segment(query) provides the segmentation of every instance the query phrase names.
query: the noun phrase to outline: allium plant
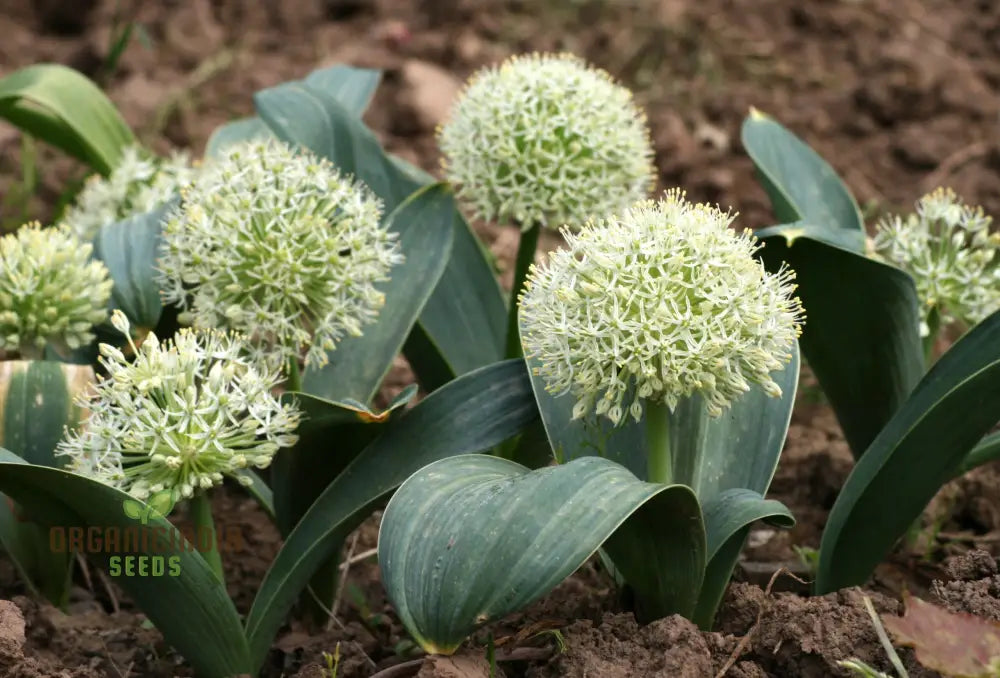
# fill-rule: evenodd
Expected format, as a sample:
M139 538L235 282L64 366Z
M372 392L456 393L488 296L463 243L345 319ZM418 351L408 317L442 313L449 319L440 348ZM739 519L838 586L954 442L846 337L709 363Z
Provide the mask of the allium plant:
M1000 280L996 258L1000 237L989 233L990 219L978 208L969 207L951 190L941 188L918 200L916 214L882 220L870 242L857 202L829 164L772 118L753 110L744 123L742 141L756 166L779 224L757 232L766 245L760 255L771 271L788 263L798 273L799 291L809 322L801 339L802 350L835 411L856 461L830 512L821 542L815 584L818 594L865 583L888 552L922 529L921 514L943 485L977 466L1000 457L1000 434L995 431L1000 415ZM962 322L965 333L939 356L933 354L935 336L941 323Z
M182 192L182 204L165 223L160 279L166 301L178 303L185 311L181 319L200 329L232 329L248 336L254 356L273 365L290 364L294 371L303 352L306 367L320 367L328 361L327 355L344 336L361 336L363 326L373 321L386 300L377 287L403 259L394 235L380 225L381 203L365 186L342 175L328 162L275 140L232 145L217 162L206 165L194 182Z
M294 445L300 414L294 403L282 403L271 392L281 381L280 373L246 359L240 336L213 331L182 330L172 339L161 343L152 332L136 347L125 314L115 310L111 323L125 335L135 358L130 362L120 350L108 344L100 344L101 363L109 374L93 390L80 396L79 404L92 412L82 431L68 432L57 451L71 459L70 469L119 488L144 501L154 494L169 492L175 502L223 483L224 477L250 467L267 468L278 449Z
M564 232L566 247L551 254L546 266L532 267L520 305L526 356L538 359L549 390L557 394L571 392L577 400L573 415L580 418L593 410L618 424L625 408L636 421L642 420L642 401L674 409L680 400L701 392L711 415L717 417L756 382L771 396L782 395L771 374L789 362L802 313L798 300L792 296L794 274L787 268L772 276L752 255L760 247L748 230L738 234L728 228L734 217L708 205L688 203L677 189L661 200L637 204L622 214L587 224L579 233ZM631 384L636 386L630 403L622 401Z
M519 357L515 306L529 265L533 260L541 227L578 229L591 219L618 212L648 196L654 184L653 152L645 117L628 89L615 83L609 73L588 65L572 54L532 54L513 57L498 67L485 68L472 76L438 134L445 175L477 218L520 225L523 231L514 272L507 340L507 357Z
M971 327L1000 308L1000 260L996 257L1000 246L1000 234L989 232L992 220L981 208L967 205L950 189L940 188L920 198L916 205L916 212L905 217L894 215L879 221L873 241L875 255L909 273L914 279L922 306L921 335L929 349L933 347L939 327L957 323Z
M112 287L107 268L99 261L91 260L92 246L79 240L66 226L43 228L37 223L30 223L0 239L0 350L17 353L23 358L40 358L46 345L51 344L59 350L73 350L85 345L94 338L93 327L107 319L107 306Z
M140 146L134 145L122 149L122 156L109 176L92 175L62 219L67 224L80 239L87 241L93 240L102 226L136 215L146 213L171 200L179 193L180 189L192 180L196 172L187 154L176 151L167 157L158 157Z
M133 341L127 317L117 309L112 316L112 325L127 337L128 345L136 357L130 362L118 348L102 343L100 361L109 374L89 392L82 393L77 403L91 412L85 426L79 430L67 431L55 454L69 458L68 470L120 489L143 501L168 494L171 502L192 499L194 518L199 527L214 527L206 491L222 483L226 475L248 484L240 469L268 467L279 449L294 446L300 413L295 403L281 402L271 392L282 380L280 373L246 359L241 337L212 330L200 332L183 329L172 339L162 343L150 332L138 347ZM221 566L217 550L210 551L208 559L221 579Z
M118 282L114 300L130 318L134 337L102 348L101 362L108 375L83 404L94 411L86 427L65 437L61 450L79 473L37 465L31 451L14 446L17 434L33 447L60 439L70 392L47 381L43 397L51 412L44 416L17 370L7 370L19 396L5 402L0 454L0 491L31 511L41 530L52 524L141 532L170 530L164 506L187 495L196 527L210 524L209 488L230 474L251 479L249 490L288 536L249 613L239 615L220 578L218 558L187 541L123 543L121 586L199 676L257 675L301 591L325 600L315 583L333 584L344 539L409 475L432 460L498 447L537 419L537 410L523 360L497 362L496 342L484 340L505 318L502 297L486 256L456 211L452 190L387 155L359 117L378 80L376 72L335 65L255 96L258 117L228 124L213 137L210 156L237 140L266 135L296 141L373 187L390 213L381 225L381 207L370 192L306 152L294 152L277 142L240 144L209 164L206 178L191 185L166 233L163 260L157 264L159 223L139 218L143 231L127 238L132 223L111 230L96 246ZM15 107L57 142L104 174L115 168L130 135L113 135L114 108L85 77L56 66L15 73L2 80L9 90L42 93L62 105L54 111ZM436 382L431 395L403 411L417 389L413 384L384 408L373 408L375 393L398 352L416 334L427 340L415 349ZM338 344L337 363L297 385L291 375L283 385L309 414L308 423L292 430L293 414L279 409L271 390L280 379L277 363L321 362L328 345L365 329L367 337ZM160 316L153 296L163 282L195 326L170 339L145 333ZM24 542L6 501L0 501L0 542L10 557ZM91 561L115 568L111 547L92 554ZM268 484L248 467L272 461ZM155 562L169 559L172 576L156 576ZM43 540L25 556L33 558L49 543ZM381 289L395 309L383 313ZM364 328L380 312L378 332ZM396 267L404 246L410 262ZM114 316L120 330L130 332L121 316ZM154 564L152 576L144 574L142 564ZM338 143L326 144L332 129ZM138 565L134 577L125 561Z
M595 412L617 425L627 413L638 423L643 417L645 403L647 424L662 427L680 401L699 393L710 416L717 417L756 382L771 397L781 397L781 390L771 375L790 361L803 313L794 295L793 272L785 268L771 275L753 255L760 246L748 231L737 233L729 228L734 216L709 205L687 203L682 192L674 189L657 202L638 203L621 214L588 224L576 234L565 230L566 247L551 254L545 266L533 266L519 307L525 356L536 360L548 391L556 395L568 393L575 397L574 419ZM664 448L665 459L650 458L651 480L670 482L669 451Z
M798 373L797 339L804 316L789 269L769 273L755 256L759 246L751 234L730 229L733 215L707 205L689 203L678 190L584 225L577 233L564 228L566 247L531 269L520 305L520 332L542 420L559 465L532 470L506 460L476 454L439 461L412 475L394 496L383 514L379 543L380 565L387 591L408 630L428 652L453 652L474 627L518 609L547 592L601 547L612 572L632 590L637 615L646 620L677 613L710 627L751 523L763 519L786 527L794 521L785 507L765 497L787 432Z

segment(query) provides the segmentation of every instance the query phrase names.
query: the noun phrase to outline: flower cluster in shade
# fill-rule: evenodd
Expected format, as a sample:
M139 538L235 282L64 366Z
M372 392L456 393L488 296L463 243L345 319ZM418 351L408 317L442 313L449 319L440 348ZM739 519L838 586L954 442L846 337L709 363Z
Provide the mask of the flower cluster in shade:
M196 171L185 153L176 152L167 157L158 157L138 146L131 146L124 149L122 157L108 177L94 175L88 181L64 216L63 221L83 240L92 240L103 226L132 216L146 213L175 198L181 188L192 180Z
M167 491L175 501L220 484L224 478L248 467L267 468L278 449L295 445L300 413L295 403L281 403L271 392L281 381L280 373L245 359L240 336L213 331L181 330L173 339L162 343L150 332L138 348L130 337L128 321L120 311L115 311L111 323L128 337L128 344L135 356L131 362L118 348L102 343L100 361L109 374L78 399L78 404L91 412L81 430L67 432L57 448L57 454L68 457L70 470L122 489L140 500Z
M446 178L457 186L458 195L484 220L518 223L524 230L535 225L578 228L591 218L615 213L648 196L654 182L651 141L644 114L636 106L629 90L615 83L607 72L589 66L573 54L547 55L532 54L512 58L499 66L483 69L472 77L438 133Z
M0 350L20 353L23 357L39 355L49 342L57 348L73 350L87 344L94 338L93 327L107 319L107 306L113 286L107 268L99 261L91 259L92 245L82 242L65 226L44 228L39 223L30 223L0 238Z
M769 273L753 255L759 246L752 234L729 229L733 216L711 206L686 202L683 192L674 190L658 201L640 202L619 215L589 223L576 234L564 230L566 247L551 253L544 265L532 267L519 305L523 348L552 394L570 393L575 397L574 418L596 412L619 424L626 413L640 421L645 400L674 408L681 399L700 393L711 416L718 416L756 382L773 398L782 393L770 374L788 363L804 317L790 269Z
M247 142L230 147L218 161L207 165L183 192L181 206L165 221L159 279L166 301L178 303L184 310L182 321L198 328L233 329L249 337L255 358L274 364L305 358L306 367L320 367L328 361L327 355L344 336L361 336L363 326L373 321L386 300L376 285L387 280L391 268L403 260L396 237L380 224L381 203L368 188L340 174L330 163L274 140Z
M905 217L891 216L879 222L873 240L875 256L908 272L915 280L922 307L921 335L927 336L930 332L929 322L933 313L943 325L958 322L971 326L1000 308L1000 260L996 257L1000 246L1000 234L990 232L991 219L981 208L968 206L950 189L940 188L920 198L916 206L916 212Z

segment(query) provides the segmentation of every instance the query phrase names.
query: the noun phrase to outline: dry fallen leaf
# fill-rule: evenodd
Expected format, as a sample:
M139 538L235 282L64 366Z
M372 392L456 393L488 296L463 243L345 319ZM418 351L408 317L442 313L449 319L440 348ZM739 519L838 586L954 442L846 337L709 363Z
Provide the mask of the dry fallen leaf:
M974 615L963 613L954 613L904 593L905 612L902 617L883 617L883 623L900 645L914 647L918 661L926 667L954 678L994 678L1000 675L1000 624Z

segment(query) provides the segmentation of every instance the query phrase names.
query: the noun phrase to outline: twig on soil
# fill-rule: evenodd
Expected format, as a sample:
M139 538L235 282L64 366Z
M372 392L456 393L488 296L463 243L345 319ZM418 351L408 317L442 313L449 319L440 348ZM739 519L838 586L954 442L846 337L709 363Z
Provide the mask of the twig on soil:
M539 661L549 659L553 654L553 648L522 647L513 649L506 653L497 653L494 659L498 662L529 661ZM391 666L375 674L370 678L401 678L416 675L428 657L419 658Z
M372 549L369 549L344 560L344 562L339 565L340 570L345 573L349 569L351 565L364 561L373 556L377 555L378 551L377 547Z
M108 596L114 613L120 613L120 606L116 595L114 591L114 588L102 569L97 569L96 572Z
M229 70L236 62L236 55L233 50L224 48L206 58L190 73L182 84L171 91L164 102L157 107L152 116L152 123L143 131L145 137L154 138L160 135L166 127L172 115L180 109L190 104L194 92L211 80Z
M498 648L509 643L513 643L517 644L522 643L532 637L556 630L562 625L561 620L553 619L544 619L534 622L523 628L515 634L498 639L494 643Z
M110 650L102 636L100 640L106 654L106 658L117 675L121 678L128 678L132 673L135 662L131 661L127 667L125 673L122 673L117 664L112 657Z
M970 161L987 154L991 148L991 144L981 140L959 149L944 159L935 170L924 179L923 184L926 191L941 185L948 176L960 167Z
M327 631L331 630L336 619L346 586L350 565L353 559L360 533L357 530L353 535L346 555L343 562L340 567L341 570L337 590L330 611L330 617L327 624Z
M764 613L768 606L773 587L779 576L784 573L795 580L803 584L808 583L799 578L786 568L783 567L774 572L770 579L764 592L765 598L759 609L754 623L751 627L741 639L721 669L716 673L715 678L723 678L728 671L745 651L751 640L753 635L759 627Z
M120 606L112 584L101 569L97 569L96 571L103 588L107 594L113 610L116 614L120 612ZM82 554L78 553L75 556L77 563L83 576L86 587L91 593L96 595L88 564L85 558Z
M78 565L83 576L86 587L92 594L95 593L92 580L86 560L82 553L76 553L75 558Z
M403 678L407 676L417 675L426 658L420 658L420 659L412 660L391 666L373 675L371 678Z
M949 541L965 542L976 543L988 543L1000 541L1000 531L994 531L981 535L977 535L966 532L942 532L937 533L937 538Z

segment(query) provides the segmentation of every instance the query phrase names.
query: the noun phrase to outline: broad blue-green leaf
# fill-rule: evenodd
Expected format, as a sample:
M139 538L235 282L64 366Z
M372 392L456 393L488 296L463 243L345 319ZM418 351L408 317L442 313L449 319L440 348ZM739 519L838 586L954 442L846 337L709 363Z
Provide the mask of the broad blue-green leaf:
M971 452L966 456L956 474L956 476L961 475L979 466L990 462L1000 458L1000 431L998 431L986 436L983 440L979 442Z
M460 375L503 358L503 342L506 320L506 303L480 242L463 218L456 211L455 232L451 256L436 289L426 304L420 317L418 331L426 338L423 346L406 345L406 356L428 391L439 387L453 376ZM433 373L434 364L447 366L447 373Z
M246 117L225 123L214 130L206 143L204 154L206 158L218 158L226 148L234 144L255 140L263 140L273 136L266 124L257 116Z
M182 539L172 542L159 541L157 555L176 560L180 576L118 577L114 580L149 618L164 637L200 675L215 678L235 676L250 673L247 644L240 625L240 619L224 587L197 552L188 551ZM121 531L140 526L124 512L126 503L136 501L128 495L96 481L61 470L27 464L4 449L0 454L0 489L25 507L32 517L47 524L66 529L74 527ZM149 516L147 528L170 532L172 526L161 517ZM89 553L92 560L109 565L112 558L123 556L105 553ZM136 554L153 555L149 552L136 550Z
M756 385L719 418L712 418L707 415L701 398L697 396L682 402L670 417L671 446L674 465L674 481L692 486L701 502L709 501L725 490L736 488L749 489L764 495L774 474L787 431L798 383L799 361L797 346L791 361L784 369L771 374L783 392L782 398L770 398ZM573 420L572 413L575 398L570 394L555 396L546 391L544 378L531 370L532 383L541 416L557 459L562 462L586 456L602 456L625 466L640 478L646 478L649 445L645 423L628 419L616 427L603 417L590 416ZM536 359L528 359L529 367L538 367Z
M796 272L797 292L805 308L806 320L800 343L803 352L834 409L855 457L863 452L917 384L924 371L923 353L918 332L920 318L916 289L911 277L897 269L865 257L864 231L854 198L829 166L805 144L772 119L755 112L743 123L742 139L769 194L775 214L784 224L756 232L765 244L759 255L772 273L787 265Z
M387 227L398 235L405 261L392 269L390 281L381 287L387 299L375 323L364 328L363 336L345 338L329 355L330 364L320 369L306 371L302 386L305 393L329 401L352 401L364 407L373 399L440 277L447 260L454 231L451 219L454 207L450 192L444 185L436 184L422 189L400 205L390 217ZM279 527L285 532L289 531L324 488L379 432L361 417L353 417L348 427L335 428L311 426L303 431L297 447L282 452L274 465L272 476ZM337 440L335 447L328 443Z
M831 512L822 538L816 588L819 594L863 583L945 482L951 479L969 453L1000 420L1000 313L994 313L966 334L941 357L857 462Z
M704 506L731 490L750 490L760 495L765 495L773 478L785 440L797 391L799 372L799 354L795 345L792 360L782 370L771 373L782 392L781 398L770 398L760 386L754 386L718 418L708 417L701 397L694 397L680 403L670 418L671 450L674 463L674 481L691 486Z
M747 491L758 497L765 495L775 472L788 429L798 383L799 357L796 345L791 362L782 370L771 374L784 394L779 398L770 398L756 385L718 418L709 418L700 395L680 403L669 419L670 445L673 464L673 481L691 487L702 506L711 507L730 493ZM533 388L552 448L561 462L591 456L608 458L624 465L640 478L647 478L648 432L645 423L629 419L616 427L602 417L589 416L572 420L573 398L571 394L555 396L546 391L544 378L531 369ZM749 520L740 529L723 534L706 523L710 555L721 548L720 540L728 540L731 546L709 559L710 567L702 586L697 622L707 628L710 624L729 579L750 524L763 516L744 511L733 515ZM618 561L623 556L610 553L620 574L643 571L643 562L628 563ZM529 359L529 367L538 367L537 360ZM730 500L718 506L739 506ZM775 508L768 502L765 511ZM718 524L718 513L712 520Z
M277 137L289 143L302 146L327 159L344 171L353 174L370 188L384 201L386 212L390 212L421 185L403 174L382 150L375 136L356 115L347 109L330 93L314 88L304 81L284 83L258 92L253 97L258 114Z
M378 70L356 68L344 65L336 65L331 67L315 71L304 80L306 84L333 97L347 110L360 117L368 106L381 78L381 74ZM260 139L273 136L266 124L257 115L226 123L215 130L209 139L204 154L209 157L217 157L224 148L232 144L253 139Z
M95 380L91 366L66 364L52 361L0 361L0 446L16 454L27 462L35 465L62 467L64 460L53 455L66 426L75 427L83 414L73 399ZM0 493L0 541L28 586L38 591L57 607L67 604L72 566L72 556L66 553L54 554L48 550L48 534L32 521L30 516Z
M391 268L389 281L380 287L387 300L375 323L364 327L362 336L344 338L329 355L329 363L321 369L307 371L304 376L303 391L327 399L348 398L367 404L376 394L395 357L399 354L419 315L441 277L450 254L454 230L452 221L455 213L454 201L449 188L443 184L435 184L421 189L398 206L386 223L388 230L397 234L405 261Z
M796 346L792 361L781 371L771 374L783 392L780 398L769 397L759 386L753 387L718 418L709 417L699 396L680 403L670 419L671 447L674 463L674 481L693 487L704 512L708 544L709 564L701 590L695 622L705 629L710 628L731 576L751 524L757 520L770 519L779 526L790 527L794 521L786 508L778 502L764 500L778 464L792 414L799 377L799 354Z
M752 523L762 519L782 528L791 528L794 524L794 517L780 501L764 499L757 491L735 488L724 491L702 505L707 539L708 563L702 588L693 620L703 629L711 629L715 616Z
M795 242L801 238L817 241L830 246L862 254L866 246L865 232L852 229L834 229L805 220L758 229L753 233L757 238L766 242L769 237L780 236L787 247L791 247Z
M37 64L13 72L0 80L0 116L24 131L87 163L97 171L106 175L116 166L125 147L136 142L134 136L113 104L93 82L77 71L59 64Z
M235 475L247 478L248 485L245 486L246 491L255 499L260 507L272 521L276 520L273 497L273 492L261 476L252 470L248 469L237 470Z
M294 447L280 451L273 462L271 470L271 484L277 526L284 536L289 533L320 494L383 430L392 417L400 415L402 409L416 394L416 386L410 386L383 410L376 411L356 403L327 400L303 393L289 394L298 400L305 419L298 429L299 440Z
M796 272L797 292L804 306L806 317L800 344L810 366L834 409L855 458L862 453L911 392L924 373L924 359L918 331L920 318L916 289L912 279L900 270L844 249L807 237L797 238L789 246L781 233L766 237L761 255L768 269L775 271L787 263Z
M271 483L275 524L284 536L288 535L317 498L336 477L383 431L385 427L416 394L417 386L411 385L397 396L385 410L374 410L355 401L330 401L302 393L288 394L298 400L306 418L298 430L299 439L294 447L280 451L271 466ZM317 571L309 586L311 595L304 598L305 608L324 620L338 588L339 562L335 555ZM339 555L340 547L332 550Z
M450 378L501 359L506 318L506 303L481 245L463 218L456 212L453 218L455 229L451 253L437 287L425 305L411 342L406 347L406 355L427 389L432 391ZM256 93L255 102L259 115L279 138L308 148L368 185L383 200L387 213L397 207L405 198L430 180L428 175L385 153L372 132L353 114L329 94L312 86L308 78L301 82L285 84Z
M645 563L633 573L622 567L622 575L642 592L642 600L656 600L662 607L650 611L654 617L674 612L692 614L705 565L705 539L697 501L688 487L644 483L619 464L596 457L585 457L566 464L532 471L511 461L484 455L464 455L436 462L415 473L400 487L385 510L379 537L379 563L385 588L404 626L428 653L452 654L476 627L523 608L548 592L582 565L603 543L617 563Z
M381 79L380 70L360 68L339 64L313 71L305 78L304 83L311 88L333 97L344 109L360 118L369 105Z
M246 623L246 630L255 667L260 667L289 610L315 571L333 555L344 537L365 519L373 508L415 471L441 458L486 450L516 435L538 417L523 360L510 360L490 365L458 378L430 395L402 416L374 441L327 487L288 537L263 582Z
M32 465L63 466L63 459L55 457L54 452L66 426L75 427L83 413L73 400L95 380L94 370L89 366L68 364L52 361L0 361L0 446L16 454Z
M830 165L803 142L767 115L753 109L744 122L741 135L742 143L756 166L759 179L770 197L775 215L780 222L791 222L805 220L826 228L847 229L864 232L864 225L856 200Z
M646 478L648 445L644 426L629 419L617 427L604 417L589 416L573 420L572 411L576 400L570 392L555 396L546 390L544 378L536 370L541 366L536 358L526 358L532 385L541 418L556 460L562 464L582 457L595 456L606 458L623 465L639 478ZM625 396L626 402L631 396L631 392Z
M134 327L148 330L157 326L163 310L159 286L154 278L161 245L162 222L170 210L176 205L176 201L171 201L147 213L130 217L121 221L103 226L94 240L94 256L104 262L114 283L111 299L112 307L122 309Z

